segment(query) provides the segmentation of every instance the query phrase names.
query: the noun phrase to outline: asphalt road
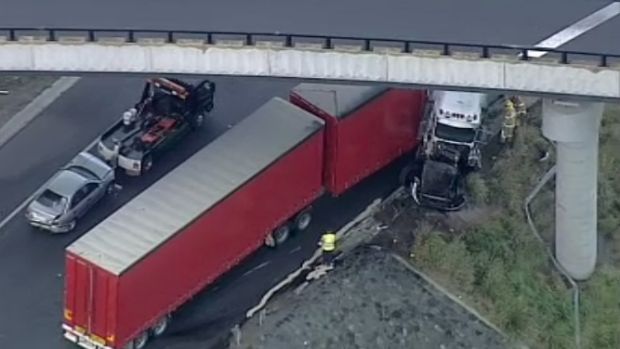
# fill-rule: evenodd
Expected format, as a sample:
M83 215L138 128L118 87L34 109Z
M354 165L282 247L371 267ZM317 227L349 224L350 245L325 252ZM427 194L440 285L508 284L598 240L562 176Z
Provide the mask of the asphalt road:
M620 15L599 26L566 44L563 48L570 50L592 52L612 52L620 55Z
M388 0L381 2L343 0L335 3L319 0L294 4L280 0L246 3L239 0L213 0L208 8L199 0L187 0L182 4L166 1L138 0L129 3L112 0L105 2L77 0L59 0L52 5L33 0L1 0L0 23L4 26L39 26L143 28L272 31L324 34L413 38L417 39L528 45L539 41L608 3L604 1L531 0L528 7L521 1L496 0L476 6L480 1L437 0L427 1ZM21 213L0 229L0 348L73 348L61 338L60 323L62 312L63 248L165 173L272 96L284 96L294 82L271 80L232 78L218 78L216 109L202 132L193 135L175 151L167 154L145 178L122 180L123 189L117 198L107 198L80 223L76 232L62 236L51 236L26 226ZM67 92L22 132L0 149L0 194L0 220L7 215L75 154L88 144L128 106L140 95L142 79L87 77ZM390 169L375 176L338 200L324 199L317 204L315 221L307 233L293 239L279 250L262 250L212 288L201 294L177 313L169 335L152 343L151 348L180 348L213 347L245 310L256 303L264 291L296 267L310 254L319 235L325 229L341 226L378 195L387 193L394 183L395 171ZM567 44L573 50L620 51L620 41L611 39L620 31L620 20L615 19ZM471 25L461 19L468 18Z
M97 1L93 0L60 0L49 2L38 0L1 0L0 23L4 27L120 28L272 32L276 31L311 34L323 34L480 43L527 45L538 41L613 1L607 0L492 0L385 0L381 1L361 0L317 0L307 1L271 0L256 1L236 0L186 0L179 2L164 0L134 0L129 2L120 0ZM599 48L588 43L576 44L576 50L589 49L620 53L620 41L603 35L590 41L602 42ZM620 23L610 25L609 33L620 33Z
M62 312L63 260L64 247L167 172L267 100L273 96L285 96L294 83L269 80L244 80L237 78L215 79L218 87L214 112L201 131L192 135L174 151L166 154L150 173L141 178L120 178L123 189L116 198L108 197L83 219L74 233L53 236L29 227L26 223L21 212L0 229L0 348L73 348L61 338L60 325ZM262 249L246 263L179 311L170 330L170 335L152 343L152 348L194 348L199 341L202 347L214 345L244 313L246 309L254 305L266 290L299 265L313 251L320 232L343 225L377 196L387 194L397 181L394 169L388 169L360 185L357 189L338 199L323 198L316 204L316 219L306 234L294 238L278 250ZM92 77L82 80L0 150L0 161L4 164L0 173L0 188L3 198L0 202L0 220L33 192L62 165L87 145L128 106L138 98L142 83L141 79L127 79Z

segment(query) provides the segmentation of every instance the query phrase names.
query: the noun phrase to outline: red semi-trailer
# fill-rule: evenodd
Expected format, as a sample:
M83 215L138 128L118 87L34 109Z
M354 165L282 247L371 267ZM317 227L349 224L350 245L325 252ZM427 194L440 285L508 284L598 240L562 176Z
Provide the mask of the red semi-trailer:
M164 332L171 312L203 288L261 246L268 235L300 212L322 193L323 135L323 121L279 98L274 98L133 199L68 247L66 253L65 307L63 329L66 338L86 348L143 348L150 334L156 336Z
M63 329L66 339L92 349L143 348L149 336L159 336L166 330L171 312L260 247L264 243L273 247L285 241L291 230L304 230L311 222L310 205L326 190L335 196L384 166L403 152L415 146L416 131L422 115L418 91L391 92L362 89L348 90L347 98L337 104L338 111L346 105L354 106L340 116L335 111L330 113L291 97L311 113L279 98L274 98L133 199L67 248L66 255L65 305Z
M389 89L371 86L303 83L293 88L289 96L289 101L323 119L326 123L324 184L331 193L337 196L418 145L417 135L426 100L425 91L402 89Z

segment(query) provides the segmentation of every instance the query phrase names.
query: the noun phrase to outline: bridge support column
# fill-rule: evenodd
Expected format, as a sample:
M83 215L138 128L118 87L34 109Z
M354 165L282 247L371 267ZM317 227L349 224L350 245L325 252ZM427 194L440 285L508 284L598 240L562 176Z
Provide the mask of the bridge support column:
M544 99L543 104L543 135L549 139L556 142L557 148L555 201L555 248L556 258L570 276L578 280L586 280L594 272L597 256L597 190L599 131L604 105L599 102L588 102L553 99Z

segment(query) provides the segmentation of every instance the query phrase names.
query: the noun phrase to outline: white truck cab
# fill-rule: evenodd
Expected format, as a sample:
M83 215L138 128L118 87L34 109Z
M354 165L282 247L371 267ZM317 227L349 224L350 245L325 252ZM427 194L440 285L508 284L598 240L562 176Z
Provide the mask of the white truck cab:
M438 143L447 143L459 148L467 148L467 161L470 166L480 168L480 155L479 142L483 132L483 121L488 112L489 106L496 102L501 97L500 95L458 91L432 91L429 96L432 103L428 117L429 122L424 135L425 150L429 155L436 151L435 147Z
M476 139L477 131L481 128L482 112L482 106L486 98L484 94L478 93L447 91L434 91L432 96L433 104L431 113L433 133L432 131L433 138L449 143L466 145L472 147Z

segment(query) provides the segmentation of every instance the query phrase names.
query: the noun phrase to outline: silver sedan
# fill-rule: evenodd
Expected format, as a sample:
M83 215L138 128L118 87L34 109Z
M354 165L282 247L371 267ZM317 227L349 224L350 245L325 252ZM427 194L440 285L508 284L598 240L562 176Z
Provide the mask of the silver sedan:
M114 183L115 176L112 168L103 161L90 153L82 152L75 157L68 165L57 172L30 204L27 208L26 217L31 225L40 228L56 233L64 233L75 229L77 219L84 215L88 210L108 193L112 192L116 187Z

